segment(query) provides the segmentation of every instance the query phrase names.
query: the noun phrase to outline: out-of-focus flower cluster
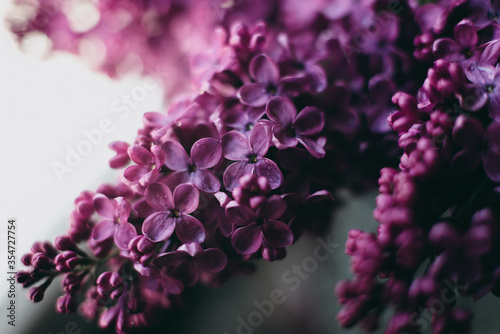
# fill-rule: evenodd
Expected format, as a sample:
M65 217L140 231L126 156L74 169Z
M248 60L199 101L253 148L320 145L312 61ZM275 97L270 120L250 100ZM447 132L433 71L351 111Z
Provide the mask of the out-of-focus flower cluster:
M104 184L94 192L84 192L76 199L68 233L52 243L36 243L22 261L31 269L18 273L18 281L27 287L39 283L28 294L36 303L56 276L63 276L64 293L57 302L57 309L64 314L78 310L89 319L98 318L101 328L114 327L118 334L156 322L158 312L180 304L185 289L199 282L216 287L234 275L252 272L252 260L261 257L269 261L281 259L305 229L321 233L331 220L332 198L342 186L358 192L374 186L382 166L375 217L381 224L377 235L351 230L346 247L356 279L340 284L337 291L344 308L338 318L347 327L360 321L367 330L375 329L383 309L392 303L397 309L387 333L414 332L420 328L412 324L445 286L466 285L464 294L479 296L497 287L496 223L494 182L500 181L496 69L499 50L496 2L448 0L422 6L413 1L376 0L168 1L97 0L86 3L96 22L78 21L74 7L80 2L65 0L18 0L19 6L30 11L22 20L11 19L13 31L21 38L35 31L49 36L54 48L88 56L97 50L96 66L113 77L132 69L148 75L163 67L165 90L172 98L167 112L146 112L134 143L114 142L108 146L117 153L108 164L122 170L117 184ZM469 314L448 304L432 323L436 333L466 332ZM425 264L430 265L420 279L414 275Z
M498 185L500 178L500 103L499 58L500 52L499 25L500 1L443 1L415 7L415 16L421 30L414 40L416 58L429 63L430 67L418 94L397 93L391 98L398 110L387 119L389 124L399 137L399 145L404 151L398 168L385 168L381 170L374 218L380 223L376 234L355 230L350 231L345 250L351 257L351 268L355 276L353 280L340 282L335 290L344 307L337 317L342 326L349 327L359 323L368 333L379 328L379 318L388 307L396 310L386 327L385 333L421 333L431 326L433 333L471 333L472 313L455 305L459 296L466 296L478 300L490 292L497 297L500 293L499 220L500 197Z

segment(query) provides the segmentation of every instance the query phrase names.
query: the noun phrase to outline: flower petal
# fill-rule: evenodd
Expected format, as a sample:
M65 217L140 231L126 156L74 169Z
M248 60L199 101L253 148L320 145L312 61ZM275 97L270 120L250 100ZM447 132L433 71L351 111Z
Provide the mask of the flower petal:
M165 184L161 183L155 183L150 185L149 185L145 191L144 196L148 204L152 207L158 210L165 211L174 209L173 195L170 189Z
M297 134L305 135L309 136L318 134L323 128L325 123L324 114L319 110L313 107L306 107L300 112L295 120L294 126Z
M270 84L277 85L279 78L279 69L276 63L272 59L265 55L260 55L255 57L254 57L250 63L249 68L250 76L256 81L260 83L265 86Z
M130 223L126 222L118 225L115 232L114 239L115 243L120 249L124 250L128 250L128 246L130 241L135 237L137 236L137 233L135 227Z
M201 222L196 218L189 215L184 215L179 218L175 230L178 238L184 243L189 243L194 242L200 244L205 240L205 230Z
M251 148L252 153L260 157L264 156L267 152L269 148L269 135L265 126L259 123L253 127L250 133L249 143Z
M241 161L232 164L225 169L223 176L223 181L226 189L232 191L235 187L239 185L239 179L243 176L247 174L252 174L254 170L254 166L258 165L258 163L256 164L247 163L246 161Z
M275 189L279 187L282 183L283 179L283 175L281 171L278 167L275 162L266 158L262 158L255 164L255 174L258 176L264 176L268 179L269 183L271 189Z
M261 207L258 211L258 217L261 219L277 219L281 217L284 213L286 209L286 202L278 195L273 195L268 198L266 202L263 203Z
M155 264L161 266L167 267L167 268L176 266L183 262L188 260L191 256L186 252L182 251L174 251L172 252L160 253L154 261Z
M274 220L270 220L262 225L262 232L266 241L273 247L285 247L291 245L293 242L293 234L288 225L280 221Z
M319 138L319 139L315 141L307 137L299 137L298 140L306 149L312 156L319 159L324 157L325 155L325 151L323 147L325 143L325 139L323 138Z
M97 241L101 241L111 237L115 233L116 225L112 220L103 220L95 225L92 231L92 239L96 240Z
M476 30L472 24L472 22L463 21L455 26L454 31L454 35L455 39L458 43L464 47L471 49L476 46L478 40L478 36Z
M234 161L246 160L251 153L250 146L248 140L245 135L240 132L236 131L230 131L224 135L221 139L222 149L223 154L226 159Z
M291 101L285 98L278 96L270 98L266 105L266 113L269 118L270 119L284 128L289 128L294 123L297 113L295 108Z
M231 201L226 207L226 215L235 225L244 226L252 223L257 220L257 216L255 212L248 207L240 205L235 201Z
M251 254L256 252L260 247L262 243L262 238L261 227L252 224L247 226L239 228L233 233L231 238L232 244L235 250L240 254Z
M196 284L198 280L200 275L200 271L198 267L194 261L187 261L180 264L172 270L172 275L173 275L184 283L185 286L192 286Z
M288 129L284 128L277 124L275 124L272 129L275 138L273 142L279 150L283 149L297 146L298 142L296 138L295 137L290 135L290 131Z
M211 248L199 253L195 257L195 259L200 268L205 271L210 273L214 273L219 272L224 269L227 263L227 258L224 252L215 248Z
M188 214L196 210L198 206L199 202L199 193L197 189L193 185L189 184L182 184L175 188L173 195L174 207L179 213L184 214Z
M193 163L198 168L210 168L216 165L220 161L222 154L222 147L219 141L215 139L211 138L203 138L194 143L191 149L191 159Z
M122 177L123 182L129 184L135 184L139 182L143 176L150 172L150 168L140 165L134 165L127 167L124 171Z
M443 58L449 61L459 61L463 56L462 54L463 46L453 40L449 38L440 38L434 42L433 47L433 53L437 59Z
M142 231L145 236L153 242L157 242L165 240L171 236L175 228L176 224L176 219L170 216L170 214L161 212L158 212L153 214L146 218L143 224Z
M145 147L138 145L133 145L128 148L128 153L130 157L136 164L143 165L147 165L152 164L154 160L152 155L149 150L148 151Z
M99 215L106 218L114 218L116 209L116 205L109 198L102 194L99 193L94 196L93 201L96 210Z
M221 186L219 180L211 171L205 170L199 170L192 174L192 182L199 190L210 193L214 193L219 191Z
M260 107L264 106L270 97L266 90L266 87L259 83L248 83L241 87L237 94L238 98L240 99L241 103L254 107Z
M184 170L188 169L191 164L191 160L184 149L181 144L175 141L167 141L162 145L162 149L166 155L165 160L165 165L169 168L176 171L180 170Z

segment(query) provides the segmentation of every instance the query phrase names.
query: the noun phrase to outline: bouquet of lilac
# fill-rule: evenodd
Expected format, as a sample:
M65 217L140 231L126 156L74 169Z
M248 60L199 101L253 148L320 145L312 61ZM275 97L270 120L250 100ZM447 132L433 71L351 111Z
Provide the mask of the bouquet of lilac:
M467 333L470 314L447 302L440 311L432 303L446 287L462 287L461 293L478 298L497 289L499 273L496 253L499 165L496 66L500 52L497 2L474 0L447 0L422 5L414 1L374 0L164 1L100 0L91 4L99 19L84 29L77 29L67 0L17 0L19 8L31 8L21 19L10 19L12 29L21 39L33 32L47 34L55 49L79 53L90 43L104 47L96 67L113 77L137 69L146 75L161 63L171 74L164 83L170 106L165 113L146 112L134 143L113 142L108 146L117 154L108 162L111 168L120 169L120 181L83 192L75 201L69 231L52 242L36 243L21 260L30 269L18 273L18 283L30 288L29 298L38 303L55 277L63 277L63 295L57 300L57 310L63 313L78 312L119 334L156 323L159 312L179 306L185 290L198 283L217 287L234 275L252 273L254 259L279 260L303 232L324 233L330 221L333 199L342 187L361 192L375 186L381 169L375 217L381 224L377 235L356 230L350 231L345 251L351 256L355 280L339 283L336 292L345 308L337 315L341 326L360 324L369 332L379 327L378 318L388 305L395 305L396 313L387 327L386 333L419 332L423 327L420 317L426 308L434 312L433 328L436 333ZM427 266L424 275L416 278L422 266Z

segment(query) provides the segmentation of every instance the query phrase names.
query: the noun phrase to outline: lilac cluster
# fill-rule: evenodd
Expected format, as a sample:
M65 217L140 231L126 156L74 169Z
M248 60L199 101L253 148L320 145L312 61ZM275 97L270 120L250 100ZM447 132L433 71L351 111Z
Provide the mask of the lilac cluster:
M418 94L397 93L391 98L398 110L388 117L388 123L399 136L398 142L403 151L398 168L385 168L381 170L374 217L379 223L377 234L355 230L350 231L346 246L346 253L351 256L351 268L355 276L352 280L339 282L336 291L343 308L336 317L342 326L348 327L358 324L368 332L378 330L381 313L391 306L395 311L385 329L385 333L421 333L431 326L433 333L471 333L471 312L456 306L457 296L472 297L475 301L490 293L498 297L500 282L499 238L500 170L499 160L500 130L498 113L500 89L497 73L499 66L500 46L497 1L441 1L416 7L415 13L421 32L415 38L415 57L429 63L430 67Z
M21 37L34 30L48 35L57 50L68 46L71 53L82 40L103 43L108 50L100 67L113 76L118 69L134 68L132 60L125 58L132 52L143 64L145 74L152 65L163 64L168 69L188 72L167 79L183 92L188 81L197 93L176 96L165 113L146 112L134 143L114 142L108 146L117 154L109 161L110 168L121 169L119 182L100 186L95 192L84 192L76 199L69 232L56 240L56 248L49 243L35 245L25 261L31 270L19 273L18 280L26 286L45 280L29 294L37 302L54 277L62 275L65 294L57 301L58 311L68 313L77 309L88 319L98 318L99 326L121 333L155 323L157 311L173 308L181 302L185 289L199 282L216 287L234 275L252 271L250 260L261 258L271 261L282 259L304 230L322 232L330 221L333 195L342 186L357 191L375 186L379 169L384 166L385 197L379 200L381 217L410 217L419 186L415 180L438 173L448 154L455 154L453 146L442 153L432 151L434 137L449 143L450 118L445 110L429 111L460 97L454 91L467 76L461 70L462 63L445 59L433 69L422 92L419 106L413 97L424 79L421 70L430 67L428 48L437 32L419 38L417 52L423 56L414 58L411 41L420 30L417 22L427 22L412 1L296 1L288 0L224 2L213 8L213 1L96 1L101 19L86 32L73 32L67 6L51 5L50 0L18 1L34 7L34 13L50 12L45 25L39 26L29 20L15 23L12 28ZM387 252L374 236L352 231L348 248L354 259L356 273L370 278L374 291L363 290L368 303L359 307L363 311L377 305L382 287L373 280ZM418 240L426 236L419 228L409 229L394 244L392 230L386 227L387 247L392 250L397 244L408 257L408 267L420 261L419 243L406 244L407 237ZM479 142L462 141L463 158L456 163L461 167L480 150ZM355 308L356 285L349 285L341 300ZM404 151L401 166L409 176L397 176L397 156ZM350 309L341 316L344 324L357 321ZM469 41L456 41L473 54ZM181 56L187 68L172 63ZM180 45L187 42L196 46L188 51ZM392 130L400 127L400 142ZM467 89L480 93L472 83Z

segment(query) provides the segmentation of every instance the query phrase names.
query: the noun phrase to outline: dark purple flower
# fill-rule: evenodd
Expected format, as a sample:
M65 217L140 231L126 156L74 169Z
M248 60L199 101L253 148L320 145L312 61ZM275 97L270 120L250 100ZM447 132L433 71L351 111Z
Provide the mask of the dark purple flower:
M231 238L233 246L238 253L243 254L253 254L261 247L263 240L273 247L285 247L291 245L293 241L293 235L288 225L278 220L284 213L286 209L286 204L284 200L277 195L273 195L255 211L245 206L240 205L236 202L230 202L226 207L226 213L239 228L234 231Z
M433 45L433 52L436 58L442 58L452 62L463 62L464 66L465 66L471 62L479 60L482 52L481 48L476 48L478 41L478 37L476 29L470 21L464 20L455 26L454 31L454 40L449 38L442 38L435 41Z
M325 123L324 116L322 112L313 107L307 107L297 114L295 107L288 99L281 97L273 97L268 102L266 106L266 113L271 120L277 124L272 127L273 134L276 139L276 144L278 148L282 148L295 147L299 143L303 145L314 157L321 158L326 154L323 148L324 142L323 137L315 141L312 137L317 136L323 128Z
M77 265L81 263L75 252L71 251L65 251L62 253L57 255L55 259L56 269L57 270L61 272L68 272L76 268Z
M101 242L114 236L114 241L118 247L125 250L128 249L128 242L137 235L135 227L127 221L131 212L131 208L128 202L124 198L120 197L113 199L108 198L102 194L97 194L94 198L94 203L97 213L105 219L100 222L93 228L92 235L92 239L97 242Z
M197 189L193 186L189 184L182 184L176 187L173 194L169 188L165 185L160 183L156 183L149 186L145 192L145 197L149 205L159 211L147 217L143 224L142 230L145 236L154 242L158 242L168 239L175 229L178 238L184 243L200 243L204 241L205 237L205 230L201 222L197 219L189 214L197 209L199 202L199 194Z
M481 147L483 140L484 128L480 121L472 117L467 117L461 114L456 120L453 129L452 136L454 143L455 143L463 148L453 156L450 167L455 172L464 174L473 171L480 163Z
M271 189L276 189L281 185L283 178L282 172L273 161L264 157L269 148L270 134L264 125L258 123L251 131L248 138L240 132L236 131L230 131L221 138L222 148L224 157L229 160L236 161L225 170L223 177L224 184L228 190L233 190L238 184L240 178L247 174L255 174L258 176L263 176L268 179Z
M278 66L271 58L265 55L259 55L252 59L249 66L249 72L250 76L255 82L246 84L239 89L238 96L241 102L252 107L261 107L265 105L271 96L278 94L281 90L280 83L280 74Z
M66 314L72 313L76 311L78 305L77 300L74 295L70 294L71 293L66 293L58 298L56 306L56 309L59 313Z
M96 281L97 285L97 291L100 296L105 300L111 299L116 300L123 294L124 288L123 280L119 274L115 272L106 271L99 276Z
M158 255L154 262L155 264L169 268L173 268L172 274L184 282L186 286L192 286L197 282L200 276L200 270L210 273L217 273L224 269L227 263L227 257L221 250L214 248L204 249L196 243L191 243L180 246L176 251L158 254Z
M190 182L194 184L199 190L212 193L217 192L220 188L220 183L216 176L208 169L217 165L221 158L222 154L222 147L218 140L211 138L204 138L195 142L191 149L191 159L187 154L181 144L175 141L168 141L162 145L162 149L165 154L165 165L176 172L169 176L168 182L177 185Z
M165 156L160 147L156 145L151 147L151 152L142 146L138 145L134 145L128 149L128 153L131 158L137 165L133 165L126 168L123 173L123 182L131 185L138 184L145 187L153 183L158 179L160 172L159 172L165 160Z

